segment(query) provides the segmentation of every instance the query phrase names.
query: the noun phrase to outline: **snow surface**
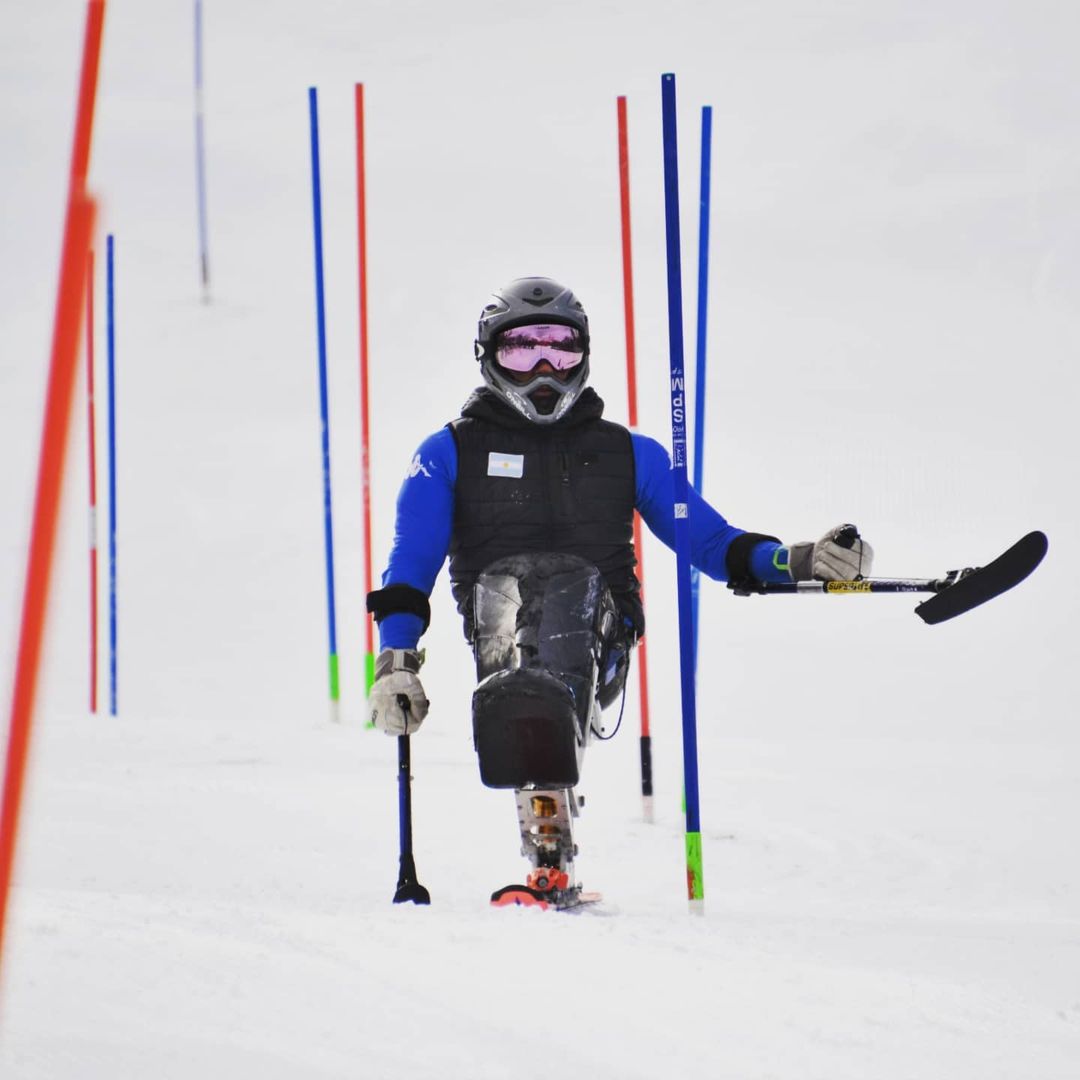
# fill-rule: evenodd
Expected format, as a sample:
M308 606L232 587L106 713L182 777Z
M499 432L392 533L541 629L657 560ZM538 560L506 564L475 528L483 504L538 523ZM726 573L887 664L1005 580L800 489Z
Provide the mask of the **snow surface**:
M193 158L191 4L109 0L92 173L118 255L120 716L87 715L86 422L77 410L43 700L38 712L0 1002L0 1075L9 1078L672 1076L751 1078L1073 1078L1080 1075L1080 959L1076 641L1078 260L1077 7L1068 0L904 2L549 3L541 9L475 3L206 2L206 84L213 303L199 303ZM432 908L392 907L398 860L394 743L362 727L362 601L352 83L366 83L368 130L376 553L386 558L395 488L417 442L452 416L477 379L470 352L476 314L491 288L518 274L545 273L570 282L587 303L594 331L594 380L615 419L625 419L614 97L629 95L643 431L668 437L659 73L679 75L687 313L694 313L698 106L715 106L707 496L737 524L797 540L854 519L876 546L878 573L922 576L989 559L1032 527L1052 538L1047 563L1024 587L956 622L928 629L904 599L736 599L716 585L705 591L700 746L707 916L691 920L684 900L673 556L646 541L658 824L640 823L636 693L620 736L587 757L579 875L609 903L577 917L488 909L487 892L522 874L511 795L480 786L469 735L470 659L441 578L424 677L434 708L414 747L416 855ZM0 650L9 669L16 638L84 9L76 0L7 5L0 43L0 610ZM328 720L307 110L307 86L320 87L344 722Z

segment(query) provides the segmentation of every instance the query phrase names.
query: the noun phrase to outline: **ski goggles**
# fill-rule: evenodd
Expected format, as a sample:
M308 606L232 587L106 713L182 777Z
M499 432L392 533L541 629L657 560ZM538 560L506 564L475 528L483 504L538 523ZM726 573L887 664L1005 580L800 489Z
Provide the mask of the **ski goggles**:
M581 332L572 326L556 324L532 324L512 328L499 333L495 340L495 357L498 364L506 370L522 373L531 372L540 362L547 361L555 371L565 371L580 365L585 356L585 345Z

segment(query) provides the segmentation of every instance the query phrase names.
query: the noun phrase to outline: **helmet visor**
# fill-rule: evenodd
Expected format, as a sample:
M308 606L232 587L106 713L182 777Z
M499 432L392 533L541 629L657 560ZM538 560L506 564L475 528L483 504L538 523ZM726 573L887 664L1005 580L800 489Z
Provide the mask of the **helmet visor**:
M533 324L510 328L495 336L495 358L498 364L506 370L518 373L532 372L541 362L546 361L556 371L567 371L581 364L585 353L585 345L580 331L574 327L558 324Z

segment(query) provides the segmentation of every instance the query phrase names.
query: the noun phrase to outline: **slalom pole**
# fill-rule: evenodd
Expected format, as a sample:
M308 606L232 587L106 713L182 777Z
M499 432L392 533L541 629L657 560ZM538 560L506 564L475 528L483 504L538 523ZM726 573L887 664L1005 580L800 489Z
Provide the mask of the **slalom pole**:
M712 107L703 105L701 131L701 165L699 211L698 277L695 391L693 485L699 494L703 494L706 381L706 344L708 289ZM694 669L696 674L699 644L700 573L697 567L691 567L692 619L694 647Z
M47 612L75 376L84 296L86 260L96 209L93 201L82 190L71 196L65 233L47 394L13 691L0 822L0 955L2 957L6 911L13 871L15 850Z
M361 474L363 519L365 596L373 590L370 464L370 417L367 294L366 197L366 178L364 136L364 105L363 84L358 82L355 87L357 182L358 258L361 439ZM369 694L374 680L375 660L373 615L365 613L365 699ZM374 728L374 723L369 718L366 724L367 728Z
M77 366L85 290L85 277L96 209L86 190L104 11L104 0L89 0L87 12L75 128L38 467L14 677L0 819L0 960L4 954L4 937L43 642Z
M330 451L323 259L317 92L313 86L308 90L310 122L315 274L316 284L316 312L318 347L318 366L321 418L321 439L323 486L325 555L329 642L329 684L332 721L339 721L339 677L336 624Z
M617 96L622 255L629 426L632 433L636 433L638 422L631 231L627 106L626 96ZM638 667L641 731L640 740L641 782L644 821L652 823L654 819L651 742L646 642L643 636L638 643L639 660ZM642 584L641 599L644 608L644 571L641 517L635 510L633 524L633 542L638 564L638 577Z
M109 565L110 715L117 716L118 688L118 604L117 581L117 521L115 363L115 290L114 235L108 234L106 249L106 297L108 464L109 514L108 537Z
M98 667L98 572L96 452L96 418L94 386L94 252L92 246L87 253L86 284L87 431L88 436L89 512L89 701L91 715L97 713Z
M675 75L668 73L661 77L662 104L670 363L670 384L675 535L682 705L684 776L686 811L685 839L687 892L691 913L702 914L705 907L700 827L692 615L690 587L690 538L689 534L686 421L686 384L682 316L682 298Z
M203 75L203 39L202 0L194 0L194 46L195 68L194 76L197 203L202 298L204 303L210 302L210 294L205 156Z

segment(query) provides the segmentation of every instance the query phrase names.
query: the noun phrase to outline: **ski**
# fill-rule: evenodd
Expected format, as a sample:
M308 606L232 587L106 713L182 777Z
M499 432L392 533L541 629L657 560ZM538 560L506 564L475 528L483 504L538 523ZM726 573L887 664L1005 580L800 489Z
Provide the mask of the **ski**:
M551 910L565 912L574 912L598 903L603 899L599 892L584 892L580 885L561 888L541 889L525 884L511 884L496 890L491 896L490 905L497 907L534 907L543 911Z
M935 625L965 613L1018 585L1038 567L1048 550L1047 536L1040 531L1032 531L985 566L953 570L939 579L899 579L869 578L846 581L805 581L785 583L735 582L727 586L740 596L786 594L860 595L882 593L931 593L936 595L916 606L915 611L927 625Z

